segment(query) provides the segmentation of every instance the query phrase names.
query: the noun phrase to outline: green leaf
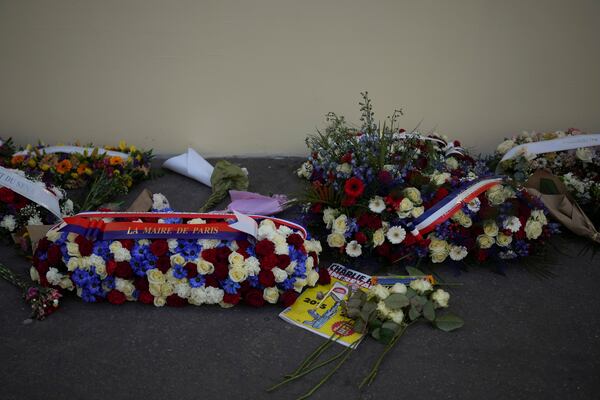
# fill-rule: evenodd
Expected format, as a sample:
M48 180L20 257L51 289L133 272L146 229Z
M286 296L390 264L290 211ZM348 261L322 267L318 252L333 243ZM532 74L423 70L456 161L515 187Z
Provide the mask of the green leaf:
M413 301L417 304L421 306L424 306L427 302L428 301L426 297L424 296L416 296L411 300Z
M366 323L364 320L360 319L356 319L354 323L354 325L353 330L356 332L364 332L366 327Z
M384 301L385 305L389 308L393 310L397 310L407 306L408 304L409 306L409 301L408 297L403 294L398 293L394 293L387 297Z
M380 332L378 341L384 344L389 344L395 335L395 331L391 329L383 328L383 327L379 329Z
M413 321L420 317L420 312L413 306L412 306L409 311L409 318Z
M433 323L438 328L446 332L450 332L457 329L461 328L464 324L464 322L461 318L454 314L450 313L437 317Z
M426 276L426 274L422 272L422 271L418 269L413 267L407 266L405 268L407 272L410 276Z
M366 302L363 306L361 311L360 312L360 317L367 322L368 322L371 316L376 309L377 305L375 303L371 302Z
M558 194L560 193L556 185L552 180L545 178L540 178L540 192L543 194Z
M396 333L400 330L401 326L398 324L392 321L387 320L389 321L384 322L381 327L383 329L387 329L391 330L395 333Z
M380 328L375 328L371 333L371 335L374 339L379 341L380 340L380 336L381 330Z
M410 299L417 295L416 291L415 291L411 288L407 288L406 297Z
M423 314L426 319L430 321L434 321L435 319L435 312L433 303L431 301L427 301L423 307Z
M372 330L379 328L382 326L382 321L377 318L375 318L370 320L369 323L369 329Z

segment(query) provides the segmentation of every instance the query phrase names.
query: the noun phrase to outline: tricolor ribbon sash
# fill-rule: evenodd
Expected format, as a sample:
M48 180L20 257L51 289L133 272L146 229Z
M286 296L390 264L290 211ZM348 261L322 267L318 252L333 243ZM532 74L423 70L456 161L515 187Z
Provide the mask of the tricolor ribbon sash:
M157 212L85 212L64 219L63 225L58 228L61 232L77 233L89 239L102 240L129 239L154 239L158 238L238 240L247 238L249 236L256 236L257 228L257 220L270 219L278 226L283 225L297 231L306 239L307 233L303 226L281 219L257 215L246 215L238 213L185 213L169 212L165 213ZM203 224L173 223L157 223L158 219L176 219L189 220L199 218L203 219L208 222ZM109 222L104 221L109 218Z
M0 185L8 188L47 209L53 214L60 219L61 215L59 200L56 194L46 188L42 183L33 181L6 168L0 167Z
M492 187L501 183L503 178L497 177L491 178L484 178L473 181L451 193L432 207L426 211L419 217L415 219L411 225L407 227L408 231L415 236L419 237L435 229L435 227L446 221L459 211L462 207Z
M523 152L529 154L542 154L551 152L569 150L588 147L600 146L600 134L587 134L583 135L574 135L556 139L525 143L514 147L505 153L500 162L514 158Z
M99 155L107 155L111 157L119 157L125 160L130 156L125 153L116 151L108 150L99 147L95 148L88 147L72 146L51 146L49 147L45 147L37 150L44 154L63 153L70 154L74 153L83 154L91 154L95 149ZM16 153L13 155L20 156L25 156L36 151L32 149L33 150L24 150Z

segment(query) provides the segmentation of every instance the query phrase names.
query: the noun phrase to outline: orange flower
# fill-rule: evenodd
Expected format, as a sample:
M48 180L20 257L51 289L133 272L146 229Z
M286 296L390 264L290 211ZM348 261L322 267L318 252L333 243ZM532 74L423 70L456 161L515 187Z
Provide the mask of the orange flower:
M67 159L63 160L56 165L56 169L58 173L63 174L67 173L68 172L71 170L72 166L71 162Z
M81 165L80 163L77 169L77 173L80 175L83 175L85 173L87 166L87 164L82 163Z
M12 157L11 162L13 165L17 165L22 163L24 160L24 156L22 155L16 155Z
M121 164L123 163L123 159L121 157L115 156L111 156L109 160L109 164L112 166L116 165Z

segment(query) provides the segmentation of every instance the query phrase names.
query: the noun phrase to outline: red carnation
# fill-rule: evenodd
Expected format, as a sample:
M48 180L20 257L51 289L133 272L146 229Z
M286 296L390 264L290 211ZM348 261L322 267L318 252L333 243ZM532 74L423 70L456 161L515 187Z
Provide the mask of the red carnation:
M264 306L265 302L262 291L254 288L248 290L245 295L244 297L244 301L249 305L255 307L260 307Z
M137 277L134 282L134 285L137 290L141 292L150 290L149 289L149 283L145 277Z
M223 297L223 302L229 304L235 305L238 304L241 298L241 294L238 292L237 292L233 294L225 293Z
M352 154L350 153L345 153L341 158L341 162L344 163L350 163L352 160Z
M140 291L138 298L139 301L145 304L153 304L154 300L154 298L150 292L148 291Z
M296 291L292 290L287 290L280 296L280 300L284 306L285 307L289 307L294 304L294 303L298 297L298 293Z
M287 242L288 244L293 246L297 249L299 249L304 244L304 240L302 236L300 234L294 233L287 237Z
M107 300L112 304L114 304L118 305L123 304L127 300L125 294L117 290L114 290L114 289L109 292L107 296Z
M226 263L220 262L214 265L215 269L213 275L219 280L223 280L227 278L229 271L228 266Z
M271 287L275 285L275 279L274 275L271 270L261 270L258 275L259 281L259 283L265 287Z
M228 264L228 259L229 255L233 252L227 247L219 247L221 248L217 248L217 261L227 262Z
M14 202L15 196L14 192L10 189L3 187L1 188L0 189L0 201L3 203L10 204Z
M246 240L239 240L235 242L238 246L238 251L242 250L246 250L249 246L250 248L250 243Z
M186 299L180 297L176 294L172 294L166 298L166 304L167 306L176 307L182 307L187 305L188 303Z
M483 262L488 258L488 254L486 250L480 249L477 254L477 259L479 262Z
M290 255L281 254L283 255L278 255L277 258L278 259L277 266L282 269L284 269L290 265L291 260L289 256Z
M133 271L129 263L124 261L122 262L117 262L117 265L115 271L115 276L124 279L128 279L132 277L133 275Z
M217 260L217 252L215 248L211 249L206 249L202 251L201 255L202 259L214 264Z
M117 263L113 260L109 260L108 262L107 260L106 267L107 275L111 276L114 274L117 267Z
M37 245L36 252L45 252L47 251L49 247L51 242L45 237L39 240Z
M364 233L359 231L354 235L355 240L360 244L365 244L367 241L367 237Z
M261 269L268 270L270 270L277 266L278 262L278 256L274 254L270 254L268 255L260 258L260 265Z
M59 264L62 258L62 253L60 247L57 245L52 245L48 248L47 259L49 264L53 266Z
M150 250L153 255L157 257L160 257L166 255L169 249L168 244L165 240L154 240L150 245Z
M85 257L85 256L89 256L92 254L93 248L93 242L89 240L82 236L78 236L75 240L75 241L78 245L80 254Z
M320 268L318 272L319 272L318 284L322 285L326 285L330 284L331 280L331 277L329 273L327 268Z
M161 272L166 273L169 269L171 267L170 260L168 256L163 256L158 258L156 264L156 268L160 270Z
M217 288L219 287L219 283L217 278L215 277L214 272L213 274L207 275L205 277L205 287L213 287Z
M184 268L186 269L187 273L187 278L191 279L192 278L196 277L198 274L197 267L198 266L194 263L189 262L185 264Z
M274 254L275 248L275 244L270 241L266 239L264 239L256 243L255 249L255 253L260 257L261 257Z
M134 241L130 239L120 239L119 241L123 247L130 251L132 250L134 245Z
M344 188L346 195L350 197L356 198L362 195L365 186L363 182L360 178L356 177L352 177L346 181Z

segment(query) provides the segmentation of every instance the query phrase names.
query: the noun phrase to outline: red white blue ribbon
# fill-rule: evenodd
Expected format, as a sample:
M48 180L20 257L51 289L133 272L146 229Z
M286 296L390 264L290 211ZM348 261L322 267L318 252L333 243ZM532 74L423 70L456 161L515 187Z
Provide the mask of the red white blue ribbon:
M270 219L277 225L284 225L298 232L303 238L307 238L307 232L302 226L282 219L255 215L246 216L239 213L232 214L226 213L188 213L166 212L87 212L64 218L64 223L58 229L62 232L73 232L90 239L101 240L130 239L153 239L160 238L238 240L253 236L253 231L247 229L249 218L256 224L256 220ZM178 219L189 220L198 218L203 219L208 223L200 224L174 223L163 223L153 222L159 219ZM104 222L107 218L111 222Z
M61 212L58 198L56 194L46 188L43 183L32 181L25 177L6 168L0 167L0 186L6 187L48 210L53 214L60 219L61 217Z
M460 188L448 195L413 221L406 229L413 235L419 237L435 229L435 227L446 221L459 211L462 207L472 201L482 193L502 182L503 178L499 177L484 178L469 182L467 185Z

